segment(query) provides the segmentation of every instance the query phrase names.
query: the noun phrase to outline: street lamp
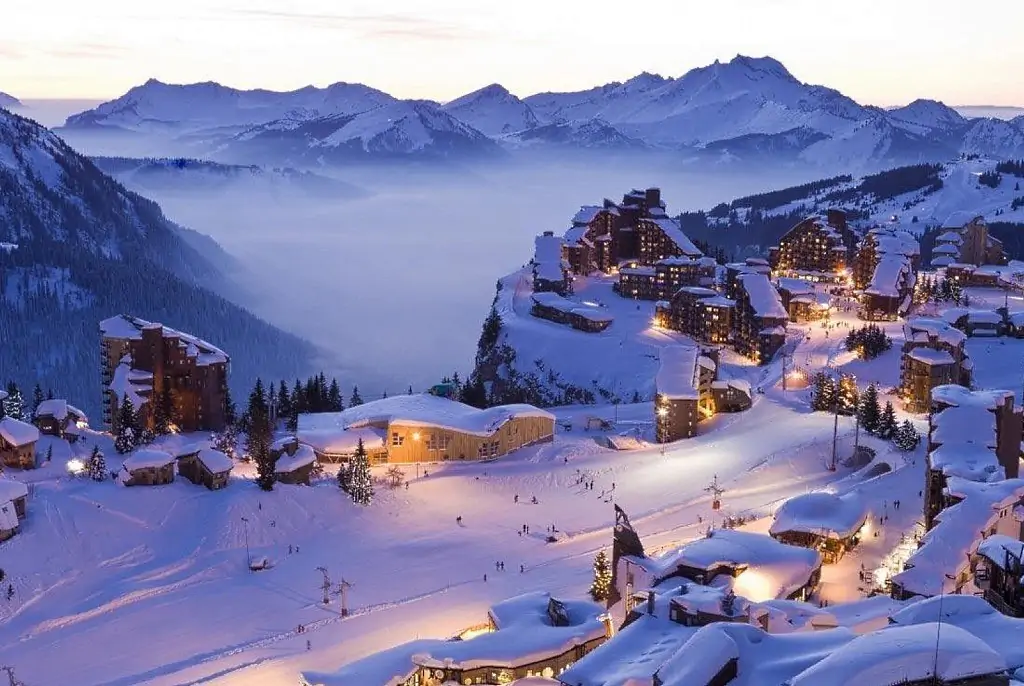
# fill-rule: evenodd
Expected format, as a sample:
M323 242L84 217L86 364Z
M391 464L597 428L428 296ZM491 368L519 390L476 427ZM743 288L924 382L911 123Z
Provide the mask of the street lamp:
M244 537L246 550L247 566L250 572L252 571L251 557L249 548L247 532L249 519L246 517L241 517L241 520L244 524Z

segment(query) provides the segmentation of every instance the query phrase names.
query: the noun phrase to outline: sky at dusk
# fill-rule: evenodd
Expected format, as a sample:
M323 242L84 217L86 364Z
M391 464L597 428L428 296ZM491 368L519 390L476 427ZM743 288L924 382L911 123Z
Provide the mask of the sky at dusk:
M385 3L350 0L90 0L14 0L0 22L0 90L20 98L112 98L152 77L172 84L214 80L233 87L285 90L340 81L362 82L400 97L447 100L496 81L521 96L548 90L578 90L648 71L670 76L739 54L779 58L800 80L834 87L864 104L899 105L923 96L955 105L1024 105L1024 43L1017 34L1024 25L1023 0L990 0L972 5L950 0L862 0L856 3L809 0L650 0L628 3L594 3L575 0L523 0L513 3L487 3L476 0L389 0Z

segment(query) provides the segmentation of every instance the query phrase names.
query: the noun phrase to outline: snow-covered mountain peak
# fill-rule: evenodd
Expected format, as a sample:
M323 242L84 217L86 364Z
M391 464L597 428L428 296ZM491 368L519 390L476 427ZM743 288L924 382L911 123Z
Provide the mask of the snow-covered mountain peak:
M726 68L739 69L741 68L747 71L760 73L764 76L771 76L784 79L795 80L795 78L781 62L769 56L757 58L739 54L724 65L717 62L720 71Z
M889 114L896 119L929 128L948 128L962 125L966 121L964 117L954 110L941 102L927 99L918 99L903 107L890 110Z
M494 83L453 100L442 107L443 111L474 128L490 136L498 136L535 127L539 124L539 120L530 106L499 84Z
M0 107L17 107L21 105L20 101L15 97L3 92L0 92Z

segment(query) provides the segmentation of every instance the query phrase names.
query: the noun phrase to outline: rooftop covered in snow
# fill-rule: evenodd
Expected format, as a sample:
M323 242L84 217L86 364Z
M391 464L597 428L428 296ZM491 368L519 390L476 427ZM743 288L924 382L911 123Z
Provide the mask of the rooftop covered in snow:
M162 337L176 339L181 347L186 350L187 355L195 359L197 365L205 365L229 362L229 356L222 350L210 343L197 337L157 323L151 322L136 317L121 314L104 320L100 322L100 329L103 336L109 338L132 340L142 340L142 330L156 328L162 330Z
M0 503L11 501L18 499L27 497L28 493L28 488L24 483L0 476Z
M911 271L910 264L904 256L899 254L884 254L878 262L873 273L871 280L864 292L873 295L895 298L899 296L901 281L910 277Z
M26 446L39 440L40 434L37 428L31 424L7 416L0 419L0 436L9 444L17 447Z
M141 469L156 468L162 468L175 462L175 457L168 452L160 450L148 448L142 448L131 453L124 461L123 466L126 471L131 472Z
M204 448L198 452L198 458L209 471L214 474L222 473L231 471L233 467L233 463L230 457L224 453L210 448Z
M69 404L65 399L48 399L39 403L35 413L35 417L43 417L50 416L57 420L61 421L67 418L69 413L84 420L86 419L86 414L76 407Z
M944 320L919 317L915 317L905 321L904 328L905 340L916 342L928 342L929 337L935 338L939 341L955 347L963 344L966 340L967 336Z
M861 528L869 514L868 508L860 496L854 493L839 495L823 491L818 491L795 496L782 504L776 512L770 530L772 534L788 532L808 533L843 539L851 537Z
M656 378L656 388L658 395L670 400L699 400L698 381L698 360L701 356L699 349L694 346L670 345L661 348L659 352L660 365Z
M743 273L737 277L741 283L744 290L747 294L752 308L757 316L784 319L788 319L787 312L783 305L778 293L766 275L757 273Z
M292 455L285 453L280 456L275 463L274 470L277 473L291 473L314 463L316 459L313 448L305 444L300 444Z

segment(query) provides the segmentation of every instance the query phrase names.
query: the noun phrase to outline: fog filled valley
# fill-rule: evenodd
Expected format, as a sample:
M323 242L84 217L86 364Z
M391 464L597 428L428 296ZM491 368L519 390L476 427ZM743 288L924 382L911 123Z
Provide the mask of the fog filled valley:
M271 194L234 189L214 193L148 189L170 219L214 238L238 263L233 276L240 288L229 296L278 327L307 339L324 351L323 367L347 384L358 383L365 397L424 387L455 371L465 374L471 371L479 330L493 298L497 279L530 261L534 236L546 230L564 231L581 204L599 204L604 197L619 199L629 188L660 185L671 211L705 208L740 195L809 179L792 172L769 176L718 171L711 173L662 171L638 165L599 169L579 162L550 162L470 172L405 172L383 169L335 172L347 182L369 192L368 197L337 200L295 192Z

